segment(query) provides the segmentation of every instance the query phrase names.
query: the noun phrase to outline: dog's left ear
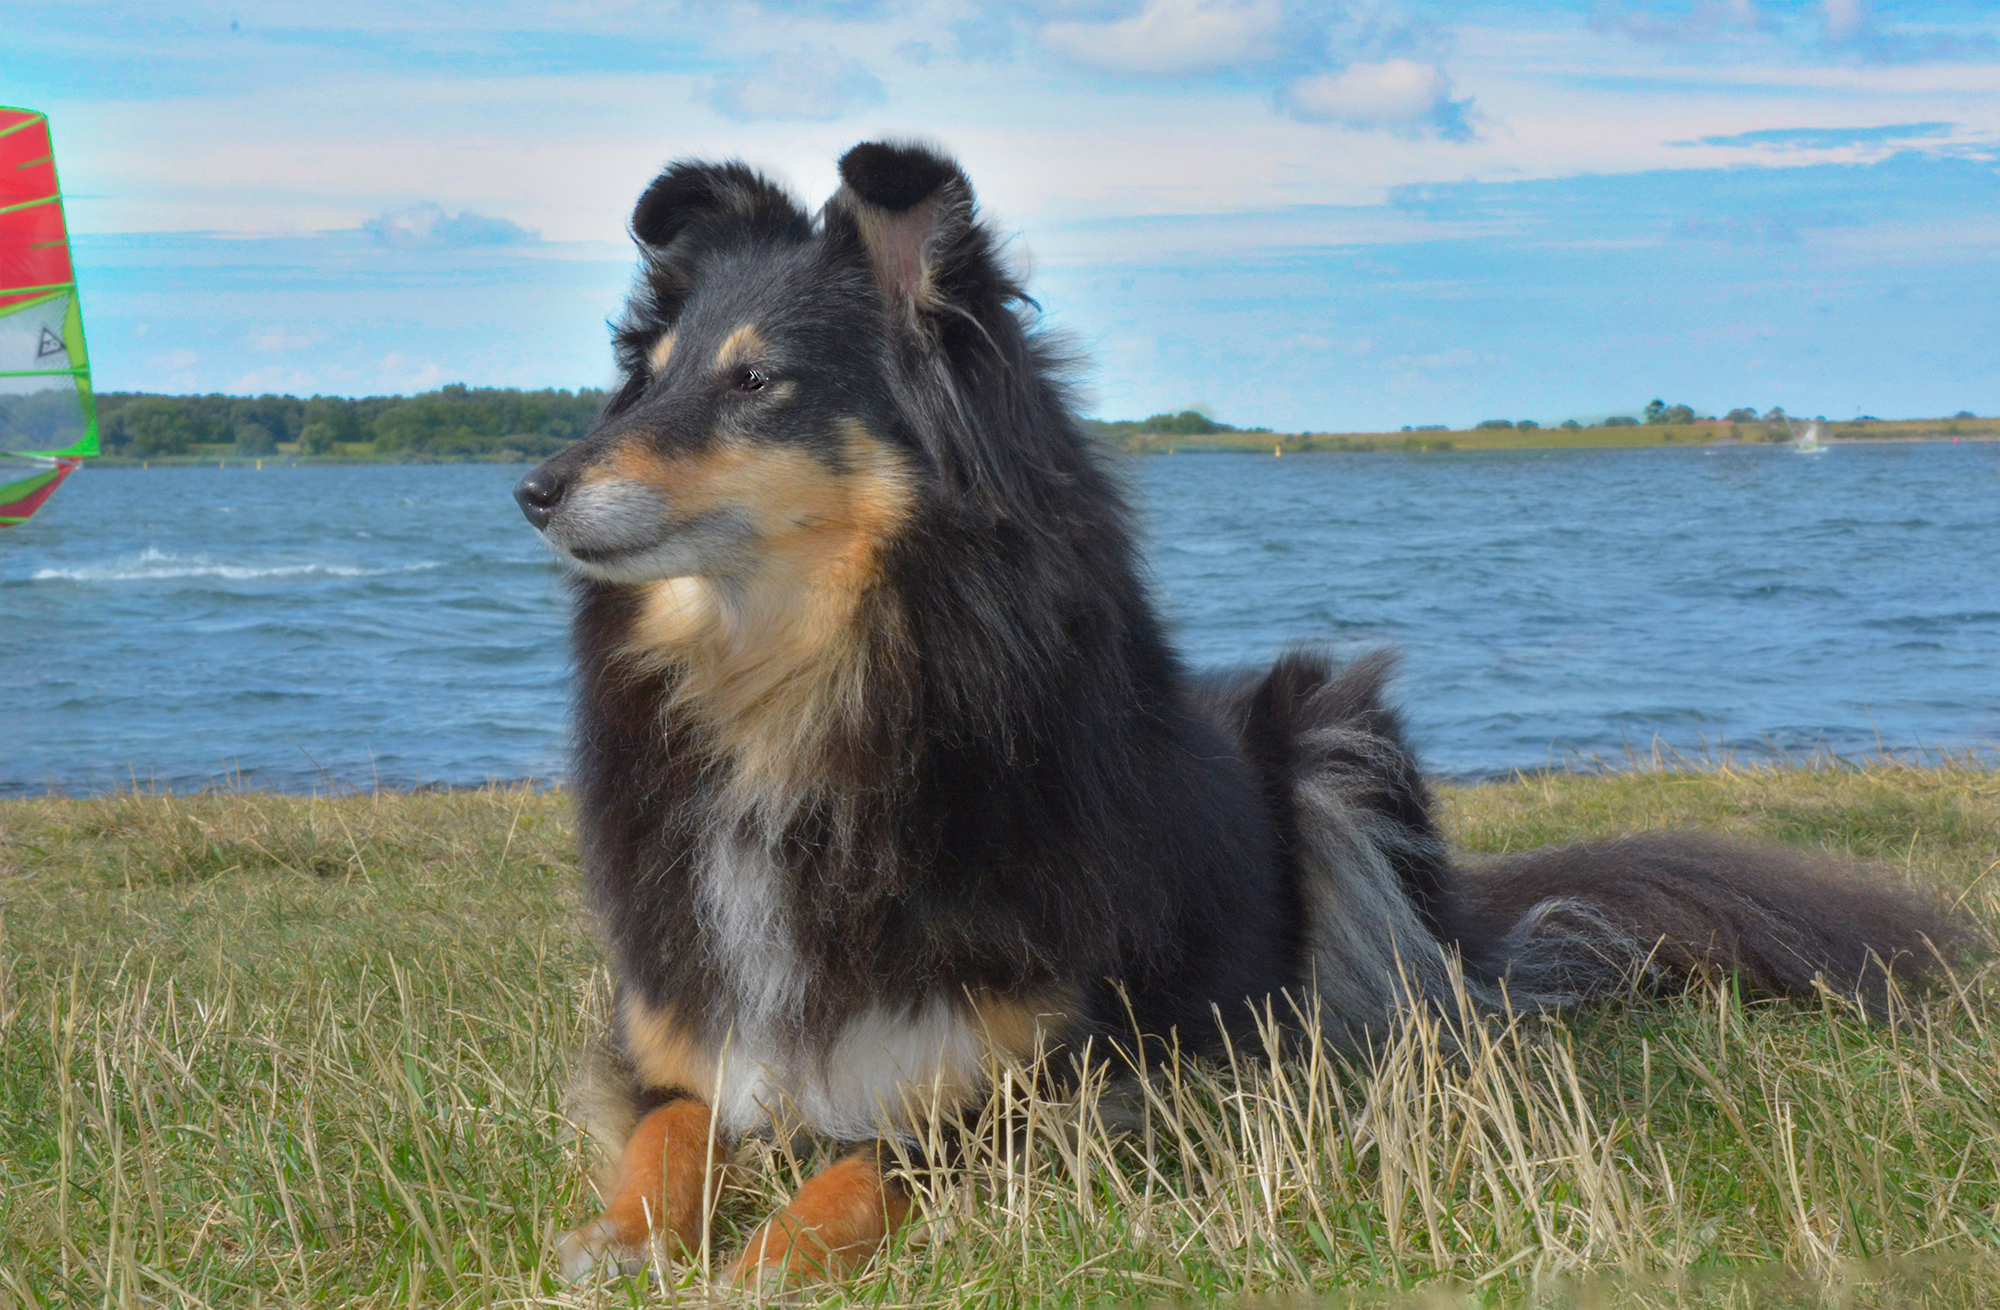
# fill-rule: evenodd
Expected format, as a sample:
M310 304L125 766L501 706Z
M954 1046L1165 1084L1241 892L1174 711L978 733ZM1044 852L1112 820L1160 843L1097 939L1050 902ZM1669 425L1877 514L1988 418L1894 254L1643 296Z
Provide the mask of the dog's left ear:
M977 298L983 286L995 281L984 235L976 225L974 197L970 183L954 161L923 146L906 143L864 143L849 150L838 163L844 185L827 205L828 224L848 227L864 249L893 315L913 326L944 303Z

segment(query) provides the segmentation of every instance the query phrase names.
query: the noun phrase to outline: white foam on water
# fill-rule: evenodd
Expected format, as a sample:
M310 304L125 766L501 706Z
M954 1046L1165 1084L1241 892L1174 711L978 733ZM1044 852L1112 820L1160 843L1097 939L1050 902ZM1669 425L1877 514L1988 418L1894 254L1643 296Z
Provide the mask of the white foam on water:
M236 581L297 577L362 578L423 571L439 567L438 562L424 561L392 568L368 568L356 566L316 563L254 564L219 562L202 555L183 556L149 547L139 556L112 563L65 568L43 568L32 574L32 581L59 580L92 582L164 580L207 577Z

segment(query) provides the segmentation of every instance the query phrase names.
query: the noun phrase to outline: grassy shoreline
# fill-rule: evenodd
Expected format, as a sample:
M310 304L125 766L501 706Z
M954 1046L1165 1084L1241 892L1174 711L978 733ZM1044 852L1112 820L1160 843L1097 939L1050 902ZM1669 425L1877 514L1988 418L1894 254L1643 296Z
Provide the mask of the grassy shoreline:
M1499 429L1279 433L1263 431L1231 431L1191 437L1145 432L1105 434L1105 441L1115 449L1134 454L1226 453L1308 453L1394 451L1428 453L1476 451L1761 446L1782 446L1789 438L1782 429L1760 424L1724 425L1685 424L1628 427L1552 428L1523 431ZM142 458L108 455L93 461L101 466L123 468L341 466L386 464L535 462L515 451L449 456L406 451L376 454L359 443L337 454L305 455L286 445L262 456L241 456L221 444L193 453ZM1822 440L1827 445L1935 442L2000 442L2000 419L1955 420L1866 421L1823 425Z
M498 788L323 798L229 793L0 800L0 1305L624 1305L708 1296L677 1270L653 1289L564 1287L547 1268L549 1235L586 1214L588 1162L567 1133L562 1105L570 1058L606 1010L605 976L576 887L573 827L562 792ZM1343 1290L1372 1306L1399 1289L1456 1288L1446 1305L1807 1306L1838 1283L1842 1305L1983 1306L2000 1284L2000 979L1979 968L1892 1030L1862 1024L1842 1004L1747 1006L1721 991L1497 1031L1462 1061L1413 1029L1358 1072L1294 1059L1273 1073L1210 1071L1162 1084L1148 1117L1154 1149L1061 1127L1077 1108L1040 1103L1034 1151L984 1150L965 1173L927 1185L921 1225L834 1303L958 1308ZM1926 767L1881 763L1540 775L1441 790L1448 826L1461 846L1488 853L1645 827L1696 826L1846 850L1957 900L1990 931L2000 924L2000 773L1964 761ZM723 1200L717 1258L787 1186L801 1162L764 1147ZM1563 1278L1610 1279L1564 1300Z
M593 430L608 395L593 388L529 390L449 384L434 390L406 396L176 395L110 391L96 392L106 462L116 466L290 463L536 462ZM1215 450L1327 451L1584 448L1789 442L1793 433L1785 422L1697 420L1691 408L1654 403L1646 412L1687 422L1583 427L1572 421L1549 427L1402 428L1398 431L1322 431L1275 433L1263 428L1239 429L1192 411L1133 419L1082 419L1082 426L1106 446L1136 452ZM1820 422L1824 440L2000 440L2000 418L1977 418L1962 410L1956 417ZM32 433L46 417L0 398L0 428Z
M1117 447L1132 453L1153 454L1211 452L1282 453L1395 451L1428 452L1686 447L1783 446L1791 437L1782 425L1751 424L1680 424L1577 428L1418 430L1354 433L1288 433L1233 431L1191 437L1141 432L1115 436ZM1821 438L1826 445L1889 443L2000 441L2000 419L1862 421L1823 424Z

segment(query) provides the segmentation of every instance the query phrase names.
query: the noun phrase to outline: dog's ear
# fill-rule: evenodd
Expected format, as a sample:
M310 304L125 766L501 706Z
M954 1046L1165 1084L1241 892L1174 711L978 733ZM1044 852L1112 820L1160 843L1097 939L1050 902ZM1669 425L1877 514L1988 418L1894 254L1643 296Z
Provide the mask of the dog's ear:
M741 163L680 162L671 166L652 182L636 204L631 221L632 236L656 258L676 249L758 237L804 241L811 236L811 219L783 189Z
M706 256L719 250L762 242L778 244L811 240L812 218L780 187L741 163L680 162L669 167L653 181L639 199L631 219L631 234L641 248L643 265L640 277L614 333L614 350L626 381L607 407L607 415L618 413L637 399L654 370L648 361L663 333L671 330L698 286Z
M905 143L864 143L849 150L838 163L843 185L827 206L829 228L847 227L863 248L894 316L913 325L942 304L976 299L983 288L1001 281L992 265L986 238L976 223L973 189L956 162L926 147Z
M680 162L660 174L640 197L631 220L632 235L641 247L645 265L641 291L636 294L627 318L654 329L669 326L680 314L697 283L704 256L716 250L756 243L806 242L812 236L812 220L784 189L740 163Z

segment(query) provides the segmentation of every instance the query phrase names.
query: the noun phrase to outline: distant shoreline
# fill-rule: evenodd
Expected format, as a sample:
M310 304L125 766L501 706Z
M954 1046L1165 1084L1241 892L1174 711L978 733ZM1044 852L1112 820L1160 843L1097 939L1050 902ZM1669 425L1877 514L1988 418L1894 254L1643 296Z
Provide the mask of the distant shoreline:
M291 464L535 463L594 431L608 397L603 391L476 388L455 384L412 396L332 397L198 395L104 392L96 394L104 463L112 467ZM1545 427L1492 420L1472 427L1412 426L1386 431L1276 431L1224 424L1194 410L1139 419L1079 419L1080 428L1107 448L1134 453L1490 450L1789 444L1795 432L1780 410L1761 420L1749 409L1731 411L1743 421L1697 417L1688 406L1653 403L1647 413L1681 421L1641 422L1626 416L1587 426L1575 420ZM2000 440L2000 418L1980 418L1961 411L1956 417L1815 419L1823 442ZM0 395L0 431L12 432L16 446L40 449L30 414Z
M1206 454L1447 453L1517 450L1787 448L1791 441L1767 441L1678 430L1613 428L1529 432L1451 431L1418 433L1226 433L1191 436L1146 434L1108 443L1123 453L1142 455ZM446 464L534 464L537 459L494 455L444 457L406 452L317 456L281 451L259 457L200 453L144 458L106 455L91 461L102 468L258 468ZM2000 443L2000 422L1980 421L1980 431L1863 434L1822 432L1823 444L1830 447L1894 444Z
M1111 436L1112 444L1130 453L1156 454L1231 452L1292 454L1297 453L1389 451L1420 453L1472 451L1649 448L1786 448L1794 439L1783 426L1759 423L1698 423L1694 424L1532 429L1409 430L1363 433L1291 433L1232 431L1195 435L1138 432ZM1821 424L1820 439L1826 446L2000 441L2000 419L1960 419L1956 420L1871 420Z

